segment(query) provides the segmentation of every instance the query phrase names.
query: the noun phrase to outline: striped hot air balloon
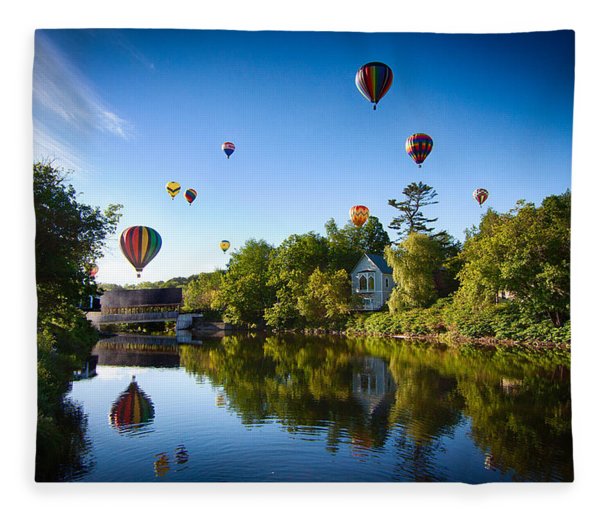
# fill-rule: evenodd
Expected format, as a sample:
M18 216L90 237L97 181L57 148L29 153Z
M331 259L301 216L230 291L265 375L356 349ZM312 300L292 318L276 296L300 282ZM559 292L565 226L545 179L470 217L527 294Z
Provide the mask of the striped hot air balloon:
M128 228L123 231L120 237L120 244L121 250L128 261L132 264L136 271L138 279L144 267L157 255L161 248L162 244L162 240L160 234L154 229L144 226L134 226Z
M193 189L187 189L184 195L190 206L191 206L192 202L196 199L197 195L197 191Z
M481 188L477 188L473 193L472 195L475 200L479 203L480 207L481 207L484 202L486 201L489 196L489 192L485 189Z
M226 155L228 160L229 159L231 155L235 150L235 145L231 142L224 142L222 145L222 149Z
M405 144L406 151L419 167L420 168L422 163L427 157L431 151L433 146L433 141L431 137L424 133L415 133L408 137Z
M173 201L175 197L180 191L181 187L179 183L173 181L166 183L166 189L171 197Z
M109 418L111 425L120 432L130 432L138 430L148 425L153 421L155 413L153 404L149 397L141 390L136 381L135 376L133 376L131 382L127 388L112 405Z
M369 216L369 210L366 206L360 205L354 205L349 211L349 215L351 220L355 226L360 227L368 220Z
M230 248L230 242L226 240L222 240L219 245L221 249L224 253Z
M355 76L355 84L362 95L368 100L373 103L373 109L375 110L378 103L391 87L393 80L393 74L391 69L386 64L379 62L370 62L360 67Z

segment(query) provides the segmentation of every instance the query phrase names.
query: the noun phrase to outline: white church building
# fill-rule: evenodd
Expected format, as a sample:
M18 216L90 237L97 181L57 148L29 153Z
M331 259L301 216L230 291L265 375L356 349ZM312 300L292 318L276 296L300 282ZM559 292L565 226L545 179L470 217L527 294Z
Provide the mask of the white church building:
M364 254L353 269L351 273L352 287L353 292L363 298L363 306L362 310L369 311L380 310L390 297L394 284L392 273L392 268L388 265L383 256L372 254Z

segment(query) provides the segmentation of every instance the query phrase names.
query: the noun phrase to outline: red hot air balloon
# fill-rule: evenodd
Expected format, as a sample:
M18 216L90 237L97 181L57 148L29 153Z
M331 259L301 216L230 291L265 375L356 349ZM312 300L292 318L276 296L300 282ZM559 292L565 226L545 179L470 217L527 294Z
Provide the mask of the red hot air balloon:
M481 207L483 203L488 199L489 194L487 190L482 188L479 188L474 191L472 195L475 200L479 203L480 207Z
M131 382L127 388L112 405L109 418L110 424L120 432L131 432L136 431L148 425L153 421L155 413L153 404L150 399L138 385L133 375Z
M190 206L191 206L192 202L196 199L197 195L197 191L193 189L187 189L184 195Z
M98 266L95 264L90 265L89 276L94 279L99 270Z
M379 62L370 62L360 67L355 76L355 84L362 95L368 100L374 104L373 109L375 110L378 103L391 87L393 80L393 74L391 69L383 63Z
M422 163L427 157L431 151L433 146L433 141L431 137L424 133L415 133L407 138L405 145L406 151L419 167L420 168Z
M157 255L161 248L162 244L162 240L160 234L154 229L144 226L135 226L125 229L122 233L120 239L120 244L121 250L127 259L135 269L139 278L144 267Z
M229 159L231 155L235 150L235 145L231 142L224 142L222 145L222 149L226 155L228 160Z
M368 220L369 216L369 209L365 206L361 205L357 205L352 207L349 211L349 215L351 220L355 226L360 227Z

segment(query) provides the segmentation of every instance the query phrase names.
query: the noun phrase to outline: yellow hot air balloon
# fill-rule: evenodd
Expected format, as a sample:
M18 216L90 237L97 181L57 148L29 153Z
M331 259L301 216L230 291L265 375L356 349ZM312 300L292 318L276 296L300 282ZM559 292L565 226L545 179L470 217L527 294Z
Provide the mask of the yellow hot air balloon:
M169 194L172 198L173 201L175 197L179 192L181 188L180 184L176 182L172 181L173 182L168 182L166 185L166 189Z
M221 249L224 253L228 250L230 246L230 242L226 240L222 240L219 245Z

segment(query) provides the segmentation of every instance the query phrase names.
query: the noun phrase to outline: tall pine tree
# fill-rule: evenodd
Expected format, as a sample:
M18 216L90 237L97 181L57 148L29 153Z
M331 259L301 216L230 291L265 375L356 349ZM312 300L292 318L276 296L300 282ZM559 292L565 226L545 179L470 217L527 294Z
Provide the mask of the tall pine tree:
M429 219L425 217L421 211L422 208L439 202L432 200L438 195L433 188L421 182L417 183L413 182L403 189L403 193L406 199L400 202L395 199L389 199L388 204L400 210L401 214L390 222L389 228L397 230L399 235L399 241L411 233L415 232L427 234L433 232L433 228L426 225L437 221L437 218Z

